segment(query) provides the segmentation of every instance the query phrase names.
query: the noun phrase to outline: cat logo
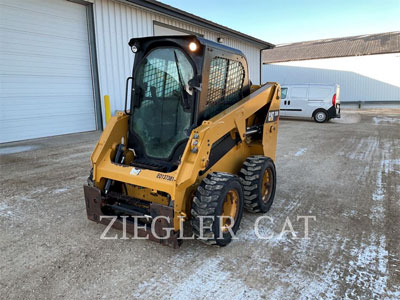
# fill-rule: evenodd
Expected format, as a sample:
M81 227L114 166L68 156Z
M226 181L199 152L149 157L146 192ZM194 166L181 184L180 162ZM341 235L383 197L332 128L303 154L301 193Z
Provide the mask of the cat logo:
M279 112L278 110L276 111L270 111L268 114L268 116L266 122L273 122L277 120L279 116Z
M139 175L139 174L141 171L141 169L136 169L138 168L133 167L130 173L130 174L135 176Z

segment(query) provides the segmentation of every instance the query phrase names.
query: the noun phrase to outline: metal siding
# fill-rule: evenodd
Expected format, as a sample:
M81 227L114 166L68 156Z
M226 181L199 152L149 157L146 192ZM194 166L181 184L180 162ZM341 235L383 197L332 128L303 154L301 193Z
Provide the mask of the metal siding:
M95 118L87 28L86 7L82 5L65 1L37 0L0 0L0 63L1 67L0 78L1 82L0 105L0 142L7 142L40 137L84 131L95 130Z
M100 94L102 98L106 95L110 95L111 101L111 110L113 114L115 111L124 109L125 85L126 78L131 75L134 56L130 50L128 44L129 40L134 37L153 36L153 21L156 21L193 32L201 33L206 39L216 41L218 37L224 37L224 44L241 50L245 55L248 61L250 78L253 83L259 83L260 63L260 50L256 47L229 37L202 28L158 13L149 11L135 6L109 0L94 0L94 16L97 44L96 42L98 62ZM102 107L102 112L104 117L104 107Z
M336 83L340 85L340 100L344 102L349 101L400 101L400 78L399 74L400 66L400 53L388 54L364 56L348 57L302 61L295 61L282 63L263 65L263 71L262 78L263 82L270 81L276 81L282 84L329 83Z

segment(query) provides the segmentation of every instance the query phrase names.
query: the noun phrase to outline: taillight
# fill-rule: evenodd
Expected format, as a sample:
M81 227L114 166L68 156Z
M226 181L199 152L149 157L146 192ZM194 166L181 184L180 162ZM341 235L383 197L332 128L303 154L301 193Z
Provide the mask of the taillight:
M336 94L334 94L332 98L332 105L335 106L336 104Z

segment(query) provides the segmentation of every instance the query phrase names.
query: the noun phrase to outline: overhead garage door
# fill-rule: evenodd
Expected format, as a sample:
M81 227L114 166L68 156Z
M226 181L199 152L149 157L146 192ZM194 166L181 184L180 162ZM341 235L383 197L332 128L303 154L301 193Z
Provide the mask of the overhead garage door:
M63 0L0 0L0 78L1 82L0 103L0 142L5 142L78 132L96 130L91 70L87 26L86 6Z

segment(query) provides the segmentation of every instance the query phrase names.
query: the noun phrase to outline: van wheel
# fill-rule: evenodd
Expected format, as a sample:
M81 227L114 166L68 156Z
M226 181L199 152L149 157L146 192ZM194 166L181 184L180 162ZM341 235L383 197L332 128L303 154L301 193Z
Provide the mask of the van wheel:
M244 205L247 210L254 213L259 212L266 213L272 205L274 199L276 187L276 173L275 166L272 159L264 156L249 156L244 163L239 173L239 174L244 190Z
M201 183L196 190L191 211L193 232L198 239L207 244L225 246L231 242L232 236L230 230L235 234L239 228L243 212L243 191L242 186L238 177L231 174L220 172L213 172L203 179Z
M328 119L328 115L326 111L322 109L321 109L314 111L313 117L315 121L315 122L319 123L323 123L327 121Z

